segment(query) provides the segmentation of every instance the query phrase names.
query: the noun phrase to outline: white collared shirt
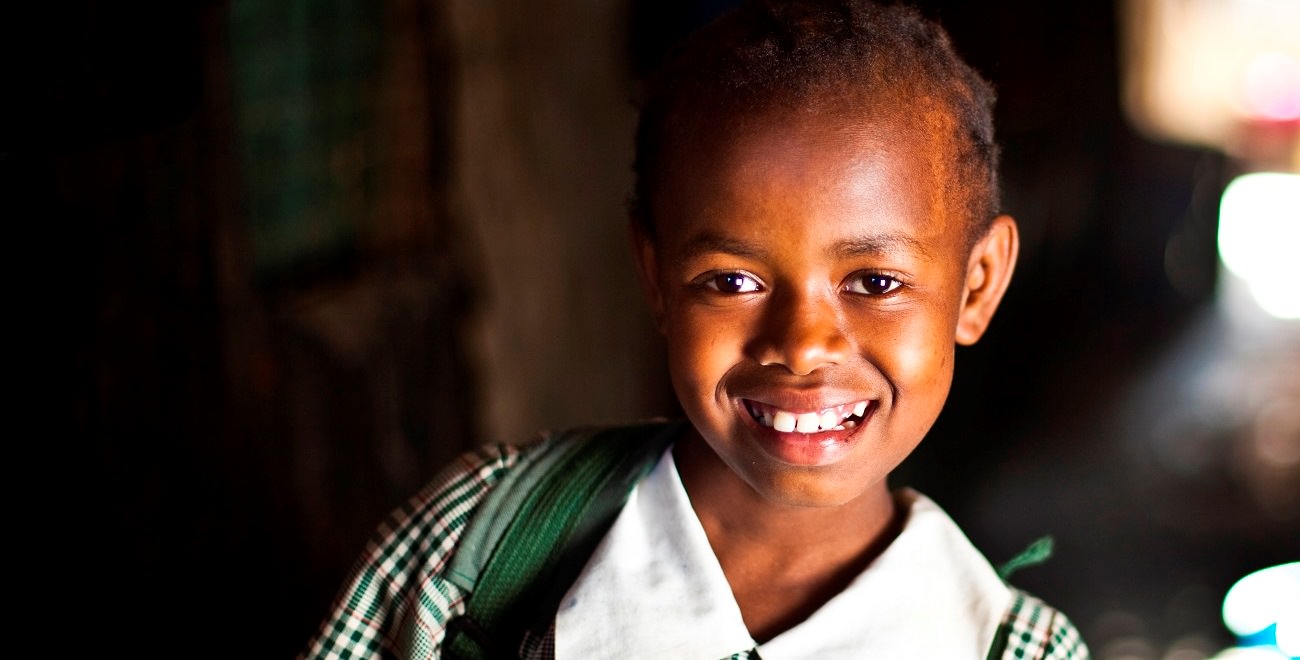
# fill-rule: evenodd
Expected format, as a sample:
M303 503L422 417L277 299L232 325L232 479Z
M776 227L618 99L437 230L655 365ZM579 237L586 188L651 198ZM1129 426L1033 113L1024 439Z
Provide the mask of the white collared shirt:
M749 634L725 577L681 483L671 452L667 450L651 474L634 489L626 506L561 603L556 620L556 659L671 658L714 660L757 649L763 660L806 658L984 658L1012 595L1008 588L952 520L927 497L907 489L898 495L910 510L902 533L850 585L802 622L759 646Z

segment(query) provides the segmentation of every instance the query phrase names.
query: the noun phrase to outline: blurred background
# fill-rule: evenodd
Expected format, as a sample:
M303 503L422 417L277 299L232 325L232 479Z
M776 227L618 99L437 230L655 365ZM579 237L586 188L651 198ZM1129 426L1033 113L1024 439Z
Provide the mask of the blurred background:
M292 656L312 634L375 524L457 453L476 443L523 440L540 429L676 413L656 337L635 284L623 226L637 83L675 39L732 4L719 1L289 0L278 2L72 2L8 25L37 38L10 56L3 139L4 216L26 239L14 246L30 277L15 318L33 342L32 408L13 473L23 485L11 538L26 540L17 573L25 610L56 629L19 635L46 650L128 647L141 656ZM1045 534L1056 537L1057 556L1014 580L1070 614L1100 659L1192 660L1233 654L1227 647L1285 641L1276 606L1229 630L1221 609L1229 587L1251 572L1300 560L1300 190L1300 3L1293 0L1160 0L970 3L931 1L918 5L949 28L960 52L997 86L1006 209L1020 220L1024 244L1015 282L988 337L961 353L951 402L925 444L895 475L941 502L996 564ZM1295 620L1300 578L1266 579Z

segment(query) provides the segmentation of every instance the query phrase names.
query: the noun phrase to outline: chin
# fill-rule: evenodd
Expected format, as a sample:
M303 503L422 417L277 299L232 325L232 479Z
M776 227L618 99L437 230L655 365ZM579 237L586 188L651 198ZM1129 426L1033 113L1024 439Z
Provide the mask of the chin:
M856 479L837 478L827 472L832 471L826 468L782 467L763 474L744 474L740 475L761 498L775 505L805 508L834 508L849 505L883 487L884 478L874 479L867 477Z

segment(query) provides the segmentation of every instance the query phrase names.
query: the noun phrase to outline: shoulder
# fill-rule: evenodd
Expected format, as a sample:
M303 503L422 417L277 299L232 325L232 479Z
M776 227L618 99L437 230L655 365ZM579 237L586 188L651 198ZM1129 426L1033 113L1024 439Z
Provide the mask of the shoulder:
M1089 658L1089 652L1074 624L1063 613L1034 596L1007 583L1008 576L1017 569L1046 561L1053 554L1051 537L1040 539L1010 561L996 569L974 546L951 518L932 501L917 492L905 489L896 494L902 503L909 505L909 526L895 543L909 562L921 560L924 570L911 563L912 581L930 580L932 585L925 593L946 593L957 598L957 610L976 619L982 632L976 648L988 649L988 660L1083 660ZM941 561L926 555L941 550L959 570L948 576L941 572ZM927 531L910 539L903 538L908 531Z
M1011 660L1030 659L1053 660L1087 660L1091 655L1080 634L1073 624L1064 614L1037 598L1021 590L1012 588L1012 601L998 631L998 644L989 654L989 660Z
M301 657L374 657L393 654L398 648L427 647L429 657L443 622L454 614L464 596L456 586L441 577L476 508L502 478L526 456L543 444L544 437L524 445L500 445L479 448L462 454L414 496L387 516L372 536L318 632Z
M445 636L447 622L464 611L466 599L502 531L541 476L567 472L569 456L594 454L590 451L577 452L580 447L599 446L601 453L613 456L632 455L627 442L641 442L650 436L670 432L673 426L659 420L644 423L609 427L589 427L542 434L526 444L483 447L461 455L422 490L387 517L367 545L321 627L301 657L436 657L436 650ZM626 442L585 442L598 437Z

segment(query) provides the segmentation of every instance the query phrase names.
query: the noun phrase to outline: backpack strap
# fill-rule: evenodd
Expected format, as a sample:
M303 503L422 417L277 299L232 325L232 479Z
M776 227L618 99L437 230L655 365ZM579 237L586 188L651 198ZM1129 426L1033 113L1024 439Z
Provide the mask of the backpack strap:
M675 439L683 423L656 422L605 429L582 429L561 434L535 450L498 484L481 505L450 562L446 578L468 591L465 613L449 621L442 649L444 657L482 660L518 657L520 642L529 631L542 632L550 625L561 599L623 507L632 489L656 464L666 447Z

